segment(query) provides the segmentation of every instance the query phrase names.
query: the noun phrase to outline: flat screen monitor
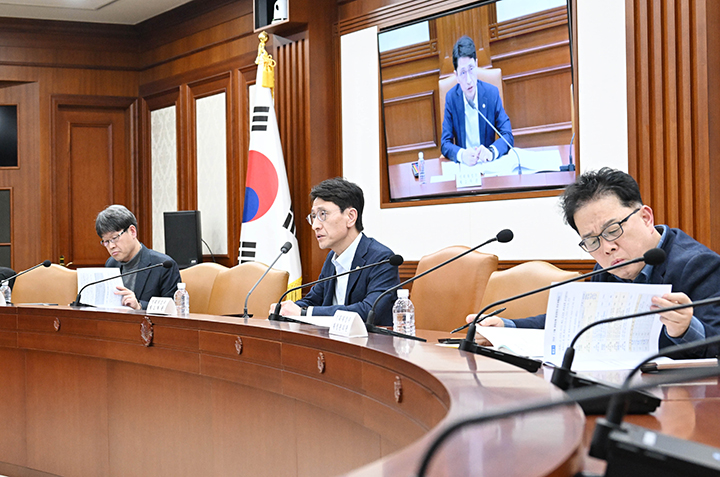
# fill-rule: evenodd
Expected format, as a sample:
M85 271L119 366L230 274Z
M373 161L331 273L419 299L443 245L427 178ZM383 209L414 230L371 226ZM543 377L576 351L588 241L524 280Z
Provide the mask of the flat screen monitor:
M384 156L390 200L394 202L562 188L575 181L576 157L574 146L570 0L501 0L496 2L481 2L380 31L378 39L381 79Z

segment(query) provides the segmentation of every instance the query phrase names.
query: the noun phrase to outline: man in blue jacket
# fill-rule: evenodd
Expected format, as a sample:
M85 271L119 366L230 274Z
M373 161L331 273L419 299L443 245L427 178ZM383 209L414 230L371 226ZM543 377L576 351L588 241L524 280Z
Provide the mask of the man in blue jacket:
M312 189L310 195L313 202L311 212L307 217L321 249L330 249L321 271L320 279L390 258L394 254L391 250L363 233L362 215L364 206L363 190L355 184L340 178L324 180ZM381 293L400 283L398 268L388 263L314 285L306 296L297 302L285 301L281 307L281 316L331 316L338 310L357 312L365 321L374 302ZM376 325L392 326L392 306L396 294L390 293L383 298L376 308ZM270 313L274 312L275 304L270 306Z
M478 80L476 76L477 58L474 42L468 36L464 36L455 43L453 50L453 63L458 84L447 93L446 98L441 140L441 152L446 158L472 166L479 162L486 162L494 160L506 154L514 141L511 124L502 104L498 89L494 86ZM495 140L496 133L483 117L494 125L503 136Z
M138 239L137 220L133 213L121 205L111 205L98 214L96 221L96 231L111 257L106 261L106 267L117 267L123 273L161 263L170 260L173 264L171 268L160 267L122 277L124 286L118 288L115 293L122 296L122 305L138 310L147 308L148 303L152 297L172 297L177 289L177 285L181 280L178 265L168 256L147 248Z
M579 177L575 183L567 188L561 199L565 220L581 237L580 247L591 255L597 262L595 269L605 268L639 257L652 248L660 247L668 254L664 263L654 266L637 263L595 276L591 281L660 284L672 284L672 292L652 299L653 307L657 308L683 304L720 295L720 256L680 230L663 225L655 225L652 208L643 204L637 182L628 173L603 167L598 171L588 172ZM712 337L720 333L720 304L661 313L660 319L664 326L659 341L659 348ZM545 328L545 314L533 317L515 320L488 318L481 323L485 326L504 326L528 328ZM718 353L717 346L689 354L685 357L715 357Z

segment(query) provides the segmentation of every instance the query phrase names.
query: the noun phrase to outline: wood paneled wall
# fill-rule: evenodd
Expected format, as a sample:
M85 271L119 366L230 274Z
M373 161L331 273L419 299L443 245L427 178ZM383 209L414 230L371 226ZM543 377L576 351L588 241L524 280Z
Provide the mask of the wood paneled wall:
M718 122L720 107L720 5L715 0L627 0L628 93L629 170L639 183L644 201L653 207L656 222L680 228L714 250L720 252L720 215L718 211L720 191L717 185L720 179Z

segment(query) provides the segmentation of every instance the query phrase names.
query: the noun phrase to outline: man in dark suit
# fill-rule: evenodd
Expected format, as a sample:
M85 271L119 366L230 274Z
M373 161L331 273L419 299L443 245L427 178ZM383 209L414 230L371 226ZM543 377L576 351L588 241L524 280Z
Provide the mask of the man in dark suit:
M390 258L394 254L389 248L363 234L362 214L364 205L363 191L355 184L340 178L324 180L310 191L313 202L312 211L307 217L321 249L330 249L320 275L323 278ZM315 285L306 296L297 302L287 301L282 303L281 314L285 316L301 316L305 315L330 316L340 309L356 312L365 320L374 302L381 293L400 283L398 269L390 264L384 264ZM385 295L376 308L376 324L386 326L392 325L391 310L395 294ZM271 314L275 307L274 303L270 309Z
M472 166L479 162L488 162L496 159L509 152L509 146L514 144L511 123L503 107L498 89L494 86L478 80L476 76L477 58L474 42L468 36L464 36L455 43L453 50L453 63L458 84L447 93L446 98L441 140L441 151L446 158ZM504 137L495 140L496 133L481 115L485 116Z
M591 281L660 284L672 284L672 292L652 298L652 308L667 307L713 297L719 295L720 273L720 256L680 230L663 225L655 225L653 211L648 205L643 204L637 182L628 173L608 168L585 173L567 188L561 199L565 220L581 237L580 247L596 260L595 270L609 267L639 257L652 248L662 248L668 255L664 263L654 266L638 263L594 276ZM659 340L659 348L707 338L720 334L720 305L715 305L684 309L660 314L660 320L664 325ZM492 317L481 322L482 326L500 326L530 328L544 328L546 315L514 320ZM684 357L715 357L718 353L718 346L690 353Z
M147 248L138 240L137 221L133 213L121 205L111 205L97 215L95 227L98 235L111 256L106 262L106 267L117 267L124 273L164 262L169 259L174 265L170 268L159 267L123 277L124 287L117 287L116 294L122 295L122 304L137 310L147 308L148 303L152 297L172 297L177 289L177 285L181 280L178 265L168 256Z

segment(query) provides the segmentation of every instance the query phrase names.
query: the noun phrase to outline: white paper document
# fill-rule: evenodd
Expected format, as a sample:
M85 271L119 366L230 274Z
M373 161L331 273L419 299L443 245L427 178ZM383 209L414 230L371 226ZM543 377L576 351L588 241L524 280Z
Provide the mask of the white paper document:
M541 329L516 328L494 327L487 327L477 326L477 333L483 336L492 343L493 347L503 351L508 351L518 355L537 358L543 357L544 341L545 330Z
M124 286L120 274L120 269L115 267L93 267L89 268L77 268L78 290L81 290L83 286L96 281L111 277L117 278L90 286L82 291L81 300L81 304L90 305L98 307L122 307L122 297L113 293L117 290L116 286Z
M671 292L671 285L626 284L620 283L572 283L550 290L545 328L544 360L560 366L565 351L578 331L588 324L601 320L650 310L651 297ZM658 341L662 326L657 314L595 326L583 334L576 343L573 371L630 369L650 355L658 351Z
M479 175L488 177L518 174L518 159L522 168L522 173L533 173L553 171L559 171L562 164L562 159L559 151L555 149L547 150L531 150L519 148L514 148L507 153L494 161L479 163L474 166L468 166L448 161L441 161L442 176L433 176L430 182L441 182L451 180L455 180L457 176L468 177ZM479 185L479 180L476 184L472 185Z

